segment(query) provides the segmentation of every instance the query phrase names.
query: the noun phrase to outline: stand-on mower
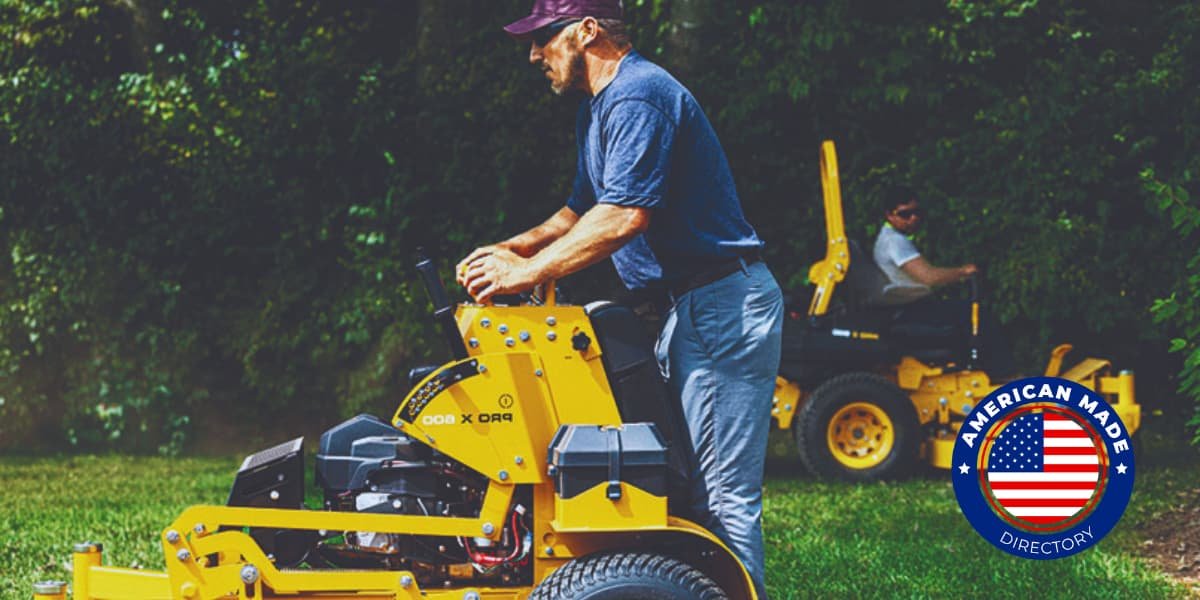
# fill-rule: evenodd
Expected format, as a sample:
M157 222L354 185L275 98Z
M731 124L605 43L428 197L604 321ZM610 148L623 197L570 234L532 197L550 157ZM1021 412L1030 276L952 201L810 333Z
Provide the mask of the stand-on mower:
M903 476L922 463L949 470L955 436L970 410L999 385L978 368L979 298L976 282L972 280L969 347L962 348L960 328L931 326L902 322L897 307L867 306L866 301L884 276L868 252L845 234L836 152L832 141L822 143L820 164L827 238L826 257L812 265L808 279L816 286L806 314L800 309L790 313L784 328L783 356L776 384L773 415L779 429L792 429L802 464L816 476L862 481ZM1111 361L1088 357L1064 372L1061 363L1073 346L1064 343L1053 350L1044 374L1074 380L1101 394L1112 406L1132 435L1140 426L1141 408L1135 401L1133 372L1123 370L1113 376Z
M755 599L754 588L741 562L710 531L681 517L676 507L686 505L688 445L680 407L670 401L644 328L630 310L604 301L583 307L555 305L552 282L544 296L511 306L452 305L431 261L423 259L418 266L455 359L443 365L412 370L412 389L389 422L362 414L322 434L314 470L323 498L323 509L305 508L303 437L246 457L237 475L226 506L192 506L160 533L166 573L103 566L101 544L83 543L74 547L73 596L77 599L174 599L189 600L270 598L479 600L486 599ZM36 598L65 598L65 585L38 584Z

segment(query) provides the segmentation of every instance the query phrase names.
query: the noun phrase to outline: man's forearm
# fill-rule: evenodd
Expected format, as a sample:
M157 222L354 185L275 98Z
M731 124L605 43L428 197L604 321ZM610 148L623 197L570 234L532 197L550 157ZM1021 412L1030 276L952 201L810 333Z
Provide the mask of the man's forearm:
M599 203L577 220L569 230L535 254L530 260L530 266L536 272L538 280L558 279L583 269L611 255L648 227L650 219L649 209L625 207Z
M498 244L508 249L520 256L528 258L536 254L569 231L580 218L571 208L563 207L543 223Z

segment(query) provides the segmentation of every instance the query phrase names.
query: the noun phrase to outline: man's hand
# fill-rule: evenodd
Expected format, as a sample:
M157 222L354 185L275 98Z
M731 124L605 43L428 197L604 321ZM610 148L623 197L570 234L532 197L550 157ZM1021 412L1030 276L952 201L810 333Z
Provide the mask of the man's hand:
M479 259L492 254L499 250L505 250L508 248L502 243L498 243L485 246L479 247L474 250L457 264L455 269L456 279L459 285L467 288L467 274L469 266L474 262Z
M468 263L461 280L468 293L479 303L486 303L493 295L518 293L531 289L539 283L538 275L531 266L530 261L509 250L495 246L477 249L472 255L480 254L473 261L470 256L463 261Z
M972 276L978 273L978 269L976 265L972 263L968 263L959 267L959 270L961 274L960 280L964 281L968 279Z

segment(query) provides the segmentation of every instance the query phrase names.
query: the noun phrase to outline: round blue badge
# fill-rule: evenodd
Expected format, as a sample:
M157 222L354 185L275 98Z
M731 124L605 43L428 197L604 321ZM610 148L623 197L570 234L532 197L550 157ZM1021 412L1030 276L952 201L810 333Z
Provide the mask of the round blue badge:
M974 407L958 431L953 453L952 477L956 497L964 515L979 534L995 546L1015 556L1042 560L1062 558L1090 548L1111 531L1123 514L1132 494L1135 461L1130 434L1116 413L1101 395L1078 383L1055 377L1035 377L1013 381L1000 386Z

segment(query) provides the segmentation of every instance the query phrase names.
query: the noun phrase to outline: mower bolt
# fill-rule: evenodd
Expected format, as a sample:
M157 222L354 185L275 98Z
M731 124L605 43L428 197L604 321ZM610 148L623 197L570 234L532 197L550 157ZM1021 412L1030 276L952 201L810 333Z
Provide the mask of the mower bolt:
M972 398L974 395L972 391L968 390L964 392L964 396L967 398Z
M492 535L496 529L492 523L488 522L489 523L484 523L482 527L482 531L484 535Z
M269 495L271 500L275 501L279 500L280 496L279 492L276 490L272 490Z
M505 341L506 346L511 347L515 345L515 341L512 337L508 337Z
M519 333L519 337L521 341L525 342L529 341L530 337L530 335L528 331L522 331Z
M171 530L166 533L166 539L169 543L173 544L177 543L180 539L180 535L176 530Z
M479 342L477 338L470 338L468 343L471 348L477 348L479 344Z
M434 438L430 435L426 434L425 438L426 437L430 444L436 444L436 442Z
M260 575L258 569L253 565L246 565L241 569L240 574L241 580L246 584L253 584L258 581Z
M547 339L550 341L555 341L557 337L556 333L553 331L548 331L546 335Z
M505 470L500 470L499 473L499 480L504 481L508 480L509 476L508 472Z
M949 403L948 402L947 398L943 397L939 398L939 403L941 406L945 406Z
M464 594L463 600L480 600L480 595L476 592L472 591Z
M963 404L962 409L963 413L969 413L971 409L971 405L969 404Z
M780 411L779 408L775 407L774 409L773 407L771 413L774 414L779 414Z
M41 595L57 596L64 593L67 583L60 581L41 581L33 584L33 590L34 594Z
M402 588L407 588L411 586L413 582L413 578L409 575L405 575L400 578L399 583Z
M552 326L556 325L556 318L553 316L548 316L546 319L546 323L547 325Z
M498 327L498 332L502 334L506 334L508 332L508 328L506 324L500 324Z
M540 377L543 375L543 371L540 369L538 369L534 371L535 376Z
M483 328L489 328L491 323L489 318L482 318L480 322L480 326Z
M786 404L784 408L784 409L788 411L792 410L792 405L788 404Z
M177 552L177 559L180 561L188 561L191 557L190 551L187 549L182 549Z
M480 364L478 367L478 372L481 373L486 373L487 369L485 365Z
M515 464L520 465L524 464L524 458L520 456L516 456L514 459Z
M546 547L544 551L545 555L549 556L553 556L554 555L554 551L552 547Z
M203 523L197 523L193 528L195 533L203 535L207 531Z

